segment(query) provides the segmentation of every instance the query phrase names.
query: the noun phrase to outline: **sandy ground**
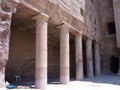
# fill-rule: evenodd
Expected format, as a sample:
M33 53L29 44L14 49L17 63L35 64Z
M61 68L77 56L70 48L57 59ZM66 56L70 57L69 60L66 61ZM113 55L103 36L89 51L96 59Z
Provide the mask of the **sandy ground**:
M96 77L89 79L87 78L81 81L71 81L69 85L65 85L55 84L57 85L53 84L49 84L47 88L47 90L102 90L106 89L107 90L107 89L112 90L120 90L120 76L112 75L101 75L103 76Z
M80 81L73 81L75 80L70 81L69 85L65 85L57 84L60 82L53 82L52 84L48 84L47 89L44 90L106 90L104 89L108 90L106 89L113 90L120 90L120 76L113 75L109 75L105 74L106 75L103 75L96 77L90 79L86 78L84 80ZM23 90L27 90L30 88L26 87L20 86L18 88ZM2 87L0 90L3 90ZM19 89L15 89L13 90L17 90ZM36 89L31 89L34 90Z

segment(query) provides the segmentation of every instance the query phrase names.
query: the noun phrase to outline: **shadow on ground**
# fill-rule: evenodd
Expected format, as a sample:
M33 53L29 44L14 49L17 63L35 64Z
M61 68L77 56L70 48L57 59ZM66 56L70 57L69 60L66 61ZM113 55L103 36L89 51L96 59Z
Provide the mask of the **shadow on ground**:
M103 75L92 78L88 79L90 78L86 78L83 80L81 81L91 82L96 83L100 83L103 84L101 83L105 84L109 84L120 85L120 76L118 76L115 74L103 74Z

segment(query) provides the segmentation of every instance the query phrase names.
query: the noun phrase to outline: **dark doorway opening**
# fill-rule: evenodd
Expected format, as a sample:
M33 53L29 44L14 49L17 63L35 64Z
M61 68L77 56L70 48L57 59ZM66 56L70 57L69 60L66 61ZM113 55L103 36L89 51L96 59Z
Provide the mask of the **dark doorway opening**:
M75 55L75 38L71 33L70 36L70 78L71 80L75 80L76 74L76 68Z
M83 38L82 43L83 48L82 46L83 50L83 69L84 77L88 76L87 75L87 68L86 55L86 40L87 39Z
M96 42L92 41L92 51L93 63L93 73L95 76L95 43Z
M119 58L117 57L112 56L110 59L110 69L112 73L117 73L118 72L119 64Z
M55 24L49 23L48 28L48 76L47 74L48 78L48 83L53 84L59 84L60 83L59 79L60 75L60 34L59 29L58 29L53 25Z
M108 23L107 24L108 30L108 34L110 34L111 35L116 33L116 31L115 22L110 22Z

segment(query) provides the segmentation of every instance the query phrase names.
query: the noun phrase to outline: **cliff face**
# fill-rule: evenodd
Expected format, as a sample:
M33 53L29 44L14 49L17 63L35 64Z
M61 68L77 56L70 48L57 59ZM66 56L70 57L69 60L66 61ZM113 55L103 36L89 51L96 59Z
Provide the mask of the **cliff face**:
M9 42L10 30L11 18L12 12L11 11L11 7L10 3L9 3L5 0L0 0L0 87L3 87L4 85L5 80L4 82L5 72L5 66L7 62L8 58L9 50Z

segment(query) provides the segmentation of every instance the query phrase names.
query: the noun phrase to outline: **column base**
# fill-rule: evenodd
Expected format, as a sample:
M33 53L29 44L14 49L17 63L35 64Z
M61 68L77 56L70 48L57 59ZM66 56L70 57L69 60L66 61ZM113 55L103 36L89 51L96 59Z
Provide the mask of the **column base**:
M93 63L90 59L90 61L87 61L87 66L88 72L87 70L88 78L93 78L94 77L93 72Z
M0 72L0 88L6 88L5 81L5 68L3 68Z
M120 75L120 67L117 74L119 77Z
M120 76L120 73L116 74L119 76Z
M47 87L47 68L37 68L36 71L36 76L35 85L37 89L46 89Z
M67 68L63 68L65 69L61 68L60 71L61 72L60 76L60 80L61 84L65 84L65 85L69 84L69 69Z
M78 62L76 65L76 80L78 80L78 81L83 79L83 62Z

